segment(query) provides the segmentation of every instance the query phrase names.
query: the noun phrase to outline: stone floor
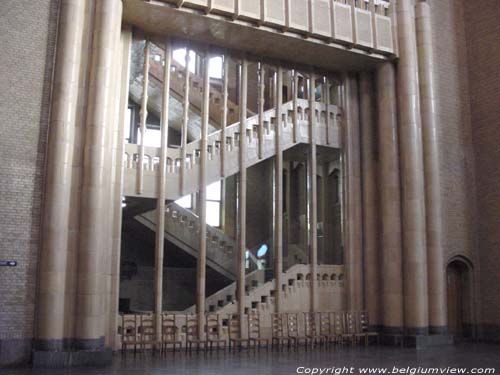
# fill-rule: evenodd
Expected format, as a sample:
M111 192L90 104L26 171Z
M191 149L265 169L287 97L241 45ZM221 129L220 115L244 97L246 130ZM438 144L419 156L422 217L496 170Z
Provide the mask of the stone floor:
M204 374L208 375L241 374L274 375L311 374L311 368L331 369L322 373L316 371L316 375L337 374L362 374L362 369L367 367L386 369L386 374L395 374L394 369L397 368L397 373L409 375L426 374L426 368L439 368L444 370L435 370L438 375L449 375L460 374L460 370L454 373L450 368L465 368L464 374L482 373L487 374L500 373L500 346L483 344L458 344L460 345L421 350L386 347L362 347L335 349L320 348L307 351L303 348L296 352L261 351L256 353L244 350L234 353L215 352L211 354L197 353L188 356L182 352L175 355L171 353L163 357L147 355L128 355L124 359L119 355L115 355L113 366L106 368L51 369L0 369L0 374L5 375L114 375L182 374L189 375ZM492 368L495 372L485 372L484 368Z

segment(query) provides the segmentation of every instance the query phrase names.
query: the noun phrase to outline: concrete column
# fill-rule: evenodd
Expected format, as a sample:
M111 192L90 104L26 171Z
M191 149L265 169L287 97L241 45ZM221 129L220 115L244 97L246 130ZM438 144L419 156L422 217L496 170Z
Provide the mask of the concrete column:
M259 63L259 74L258 97L258 113L259 119L258 136L259 144L258 153L259 159L263 159L264 139L264 115L265 93L265 69L263 63Z
M143 75L143 86L141 102L140 119L140 128L139 128L141 136L139 147L139 154L137 170L137 187L136 185L137 194L142 194L143 189L144 177L144 140L147 129L146 127L147 123L148 107L148 97L149 75L149 70L150 64L149 60L150 54L150 42L146 38L144 50Z
M209 67L210 57L208 53L203 57L203 85L202 108L201 131L201 144L200 165L199 184L200 188L198 196L199 227L200 231L199 246L199 252L197 266L197 300L196 309L198 317L198 338L204 338L205 311L206 255L207 239L206 216L206 189L207 185L208 137L209 109L210 80L209 73Z
M165 54L161 118L161 148L158 185L158 195L156 212L157 218L157 224L155 236L155 318L157 334L157 339L161 340L161 330L162 320L161 315L163 311L163 274L164 252L165 213L166 186L167 164L168 137L169 117L170 78L172 55L172 48L170 40L167 38L164 45Z
M239 166L238 203L238 216L239 220L238 231L238 241L237 294L237 313L240 314L241 332L243 332L243 318L245 302L245 262L246 240L246 200L247 172L246 168L247 148L246 125L247 99L247 86L248 62L245 58L241 63L240 86L240 115Z
M399 50L398 79L398 97L400 146L402 183L403 243L404 297L405 330L408 335L428 334L428 296L426 232L424 179L421 122L419 106L418 70L414 10L412 0L399 0L397 10Z
M61 3L59 19L59 36L57 42L56 66L54 79L47 161L47 172L44 207L42 248L40 252L39 281L37 308L37 336L36 348L42 350L62 350L64 346L63 339L65 335L65 308L68 303L65 299L66 295L75 293L68 290L67 279L71 274L67 272L71 267L68 261L72 258L69 240L70 234L68 230L70 215L75 127L79 94L82 43L85 18L85 2L81 0L74 0Z
M422 120L423 154L425 179L427 254L429 310L429 333L442 334L447 332L447 311L445 269L442 241L442 220L440 191L439 158L437 126L438 122L436 113L435 80L433 69L434 60L432 37L430 6L425 2L419 2L416 6L416 23L419 64L420 111Z
M189 108L190 104L189 99L189 87L190 73L189 69L190 61L190 50L187 46L186 50L185 61L185 72L184 91L183 114L183 118L181 131L180 160L181 158L180 169L180 176L179 180L180 184L179 189L179 194L184 197L184 190L186 163L186 156L187 136L189 116Z
M221 132L221 136L220 140L221 144L221 150L220 148L221 156L220 155L221 162L221 176L225 178L225 170L226 144L226 132L228 109L228 91L229 69L229 56L225 55L223 57L223 94L222 113Z
M111 172L105 162L111 151L107 146L107 122L109 118L109 111L113 109L111 94L113 72L114 40L108 35L114 35L119 24L115 17L121 17L121 3L117 0L103 0L96 3L91 70L88 98L89 98L87 116L84 155L84 167L81 202L80 242L78 261L78 287L76 299L77 305L75 327L75 348L86 350L102 350L104 346L104 315L105 297L103 285L105 285L103 263L106 253L107 236L111 235L105 231L107 218L101 210L108 208L106 202L108 198L106 186L106 178Z
M310 309L313 313L318 308L317 299L317 215L317 164L316 141L316 115L315 111L316 107L315 92L315 75L311 74L309 81L309 143L308 166L307 170L308 174L309 188L308 190L309 198L309 255L311 279L310 294Z
M116 273L116 267L120 260L116 258L117 254L115 222L118 218L116 212L121 210L121 188L117 193L118 179L118 169L121 168L121 161L123 157L123 153L119 154L120 146L123 142L123 136L119 141L118 136L119 130L122 68L121 23L122 5L120 1L117 11L119 15L114 18L115 25L113 39L114 52L113 61L113 75L111 83L111 93L112 107L108 115L107 136L108 150L109 156L106 161L107 167L110 171L106 185L108 197L107 201L108 207L104 212L108 215L107 226L105 227L107 243L104 257L106 294L105 303L105 330L106 328L105 343L106 347L111 347L114 345L116 336L116 315L118 312L118 295L113 290L113 277L120 277ZM120 164L117 165L119 159Z
M371 73L362 72L360 75L359 87L360 91L361 154L362 180L363 232L364 268L365 274L364 282L365 307L368 312L371 325L376 326L380 324L379 304L380 292L380 259L378 243L378 225L379 219L377 203L377 163L376 159L377 151L376 143L377 141L374 117L374 96L373 77Z
M274 245L275 249L274 260L275 286L275 312L281 312L282 300L282 289L283 255L283 168L282 135L282 95L283 69L279 66L277 70L276 96L275 119L275 177L275 214L274 218L275 222Z
M293 94L292 92L293 98L293 142L295 143L297 142L298 130L298 71L294 69L293 74Z
M348 310L359 311L364 309L363 298L363 254L362 243L363 227L361 201L362 201L361 182L360 143L359 107L358 92L358 83L355 75L349 73L344 80L344 111L346 118L344 129L344 150L345 198L345 252L344 256L346 269L347 301Z
M116 138L116 150L115 151L117 159L115 166L116 170L116 182L112 199L114 200L113 239L112 269L111 274L111 300L109 314L109 324L108 335L110 338L110 347L115 348L118 344L117 330L116 329L119 306L120 268L121 241L122 225L122 209L121 205L123 185L123 177L124 135L125 117L127 112L129 96L130 57L132 38L132 31L130 27L122 29L120 44L121 52L120 86L120 90L117 96L117 114L118 124Z
M381 234L380 239L382 284L381 302L382 308L382 318L381 322L385 333L401 334L404 325L403 308L402 242L400 186L399 152L397 124L396 85L395 68L392 63L386 62L379 66L376 73L377 89L378 124L378 143L380 166L379 164Z

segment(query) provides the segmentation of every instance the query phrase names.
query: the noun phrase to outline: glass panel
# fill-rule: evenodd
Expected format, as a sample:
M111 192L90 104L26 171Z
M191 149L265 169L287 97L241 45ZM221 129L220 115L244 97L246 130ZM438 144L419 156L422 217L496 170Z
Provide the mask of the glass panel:
M186 49L178 49L173 51L173 59L182 66L184 67L185 65L185 61ZM196 61L196 55L194 51L190 51L190 56L189 54L190 59L189 64L189 70L191 73L195 73Z
M222 77L222 58L221 56L217 56L210 59L209 74L210 78L221 79Z
M221 199L221 181L217 181L217 182L211 184L207 186L207 192L206 190L207 196L207 200L211 200L220 201Z
M192 207L192 197L191 195L187 195L175 201L175 203L182 207L187 209L191 209Z
M148 128L146 131L144 139L144 145L148 147L161 147L161 130L157 129L152 129ZM139 131L138 136L138 144L142 143L141 142L141 134Z
M206 222L209 225L215 227L219 227L220 225L220 202L208 201L206 203L207 207L207 211Z

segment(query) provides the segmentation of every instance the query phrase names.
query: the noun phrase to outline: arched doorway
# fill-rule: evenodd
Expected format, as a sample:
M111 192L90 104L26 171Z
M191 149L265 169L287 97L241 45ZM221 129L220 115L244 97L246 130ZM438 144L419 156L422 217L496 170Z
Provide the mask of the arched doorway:
M472 289L472 265L464 258L458 257L453 259L448 263L447 270L447 287L448 323L449 333L457 338L473 338Z

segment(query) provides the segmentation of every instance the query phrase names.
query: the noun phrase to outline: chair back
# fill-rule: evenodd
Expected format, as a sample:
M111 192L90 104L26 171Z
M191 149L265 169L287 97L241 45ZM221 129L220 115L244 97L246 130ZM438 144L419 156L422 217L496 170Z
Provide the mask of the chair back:
M272 336L275 337L284 337L285 335L285 324L286 314L282 313L272 313L271 319L272 321Z
M251 338L259 338L261 337L260 330L260 313L258 312L251 312L248 316L248 337Z
M186 316L186 338L189 342L189 340L198 339L198 324L197 315L195 314L189 314L187 315Z
M229 338L232 339L238 339L242 338L241 325L241 318L240 314L229 314L228 324L228 328Z
M368 332L369 330L369 319L368 312L366 311L362 311L358 313L358 320L357 318L358 326L358 331L361 332Z
M297 337L299 333L298 322L298 314L296 313L287 313L287 324L288 336L293 337Z
M320 335L328 336L331 335L332 331L333 331L333 327L331 327L331 320L330 316L331 314L327 312L320 312L319 315L319 325Z
M163 314L162 317L162 341L166 342L167 341L176 341L177 339L178 330L176 324L176 316L173 314Z
M217 314L207 314L206 317L206 327L207 339L210 340L219 340L221 337L220 326L220 322L219 315Z
M142 314L141 317L140 322L139 331L141 335L141 339L144 341L154 340L156 337L155 320L154 315L150 314Z
M313 336L317 336L318 331L317 333L316 316L317 314L313 312L304 312L304 330L306 335Z
M348 334L352 334L357 333L356 328L356 313L354 312L349 312L351 311L344 313L344 324L345 324L344 328L344 332Z
M126 315L122 315L121 334L122 343L133 342L138 341L138 327L136 318L136 314L128 314Z
M332 313L333 319L333 326L335 335L341 335L345 333L344 328L344 313L342 312L334 312Z

